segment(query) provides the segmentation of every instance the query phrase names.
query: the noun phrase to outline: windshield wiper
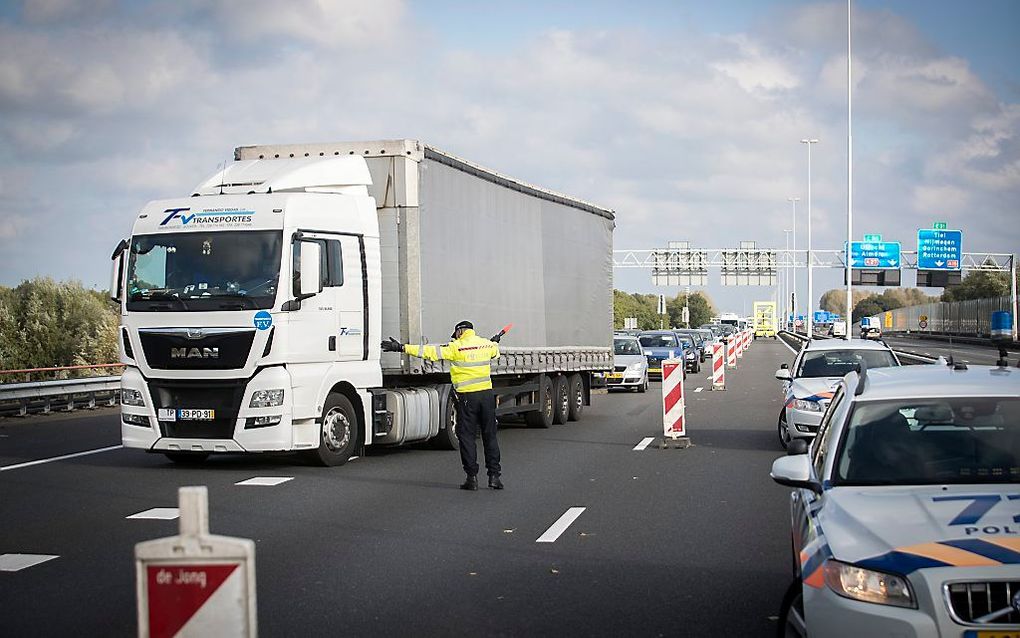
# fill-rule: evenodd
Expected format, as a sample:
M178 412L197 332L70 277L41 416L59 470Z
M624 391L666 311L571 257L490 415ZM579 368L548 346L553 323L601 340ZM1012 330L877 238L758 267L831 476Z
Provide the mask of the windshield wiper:
M186 311L190 310L187 304L182 298L165 294L159 296L158 299L154 298L147 299L143 298L134 300L132 301L142 301L150 303L149 308L151 310L168 311L174 309L170 305L159 303L164 300L177 302L180 306L181 310Z
M216 298L224 297L230 299L220 304L221 309L255 309L259 306L255 301L247 296L237 292L229 292L225 293L218 293L212 296Z

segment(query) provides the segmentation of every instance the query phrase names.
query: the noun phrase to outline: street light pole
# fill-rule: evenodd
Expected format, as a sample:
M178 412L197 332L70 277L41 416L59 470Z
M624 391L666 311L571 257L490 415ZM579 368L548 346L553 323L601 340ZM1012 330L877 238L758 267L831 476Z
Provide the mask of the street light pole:
M847 107L848 117L847 140L848 156L847 160L848 172L847 199L847 233L845 258L846 294L846 332L845 339L850 340L852 333L852 273L850 257L850 247L853 236L853 208L852 131L852 79L851 72L852 68L851 59L851 6L852 0L847 0L847 16L848 20L847 39L847 76L848 96Z
M792 203L793 216L792 217L792 230L793 240L792 247L793 251L791 263L792 275L792 288L788 291L791 299L792 312L794 316L794 321L796 320L797 312L797 303L798 299L797 294L796 252L797 243L796 240L796 205L800 198L798 197L789 197L786 199Z
M800 141L807 145L807 250L806 254L808 283L806 323L807 329L806 333L809 339L813 334L813 310L814 306L813 291L812 254L811 217L812 195L811 172L811 146L819 142L818 139L807 138Z
M790 271L792 268L793 258L790 252L790 239L791 229L783 229L786 242L786 251L787 257L791 264L789 268L785 269L784 275L785 277L784 296L782 301L783 315L782 323L788 330L793 326L789 326L790 304Z

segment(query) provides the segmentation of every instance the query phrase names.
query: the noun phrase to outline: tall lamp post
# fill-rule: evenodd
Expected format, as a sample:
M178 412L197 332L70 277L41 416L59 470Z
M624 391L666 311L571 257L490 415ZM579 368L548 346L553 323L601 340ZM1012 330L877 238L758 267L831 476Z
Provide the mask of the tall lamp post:
M806 317L807 335L810 339L813 334L813 311L814 307L813 288L812 259L811 218L812 195L811 172L811 149L812 145L818 143L819 139L807 138L800 141L807 145L807 248L806 255L807 267L808 289L807 310Z
M848 169L847 210L847 239L845 259L846 271L846 323L847 327L845 339L850 340L852 333L852 275L850 257L850 244L853 234L853 182L852 159L852 121L851 36L851 0L847 0L847 15L848 19L847 40L847 75L848 97L847 107L848 117L847 140L848 157L847 161Z
M782 324L788 329L793 328L789 324L789 318L791 310L790 295L791 297L790 282L790 270L792 269L793 259L790 252L790 235L793 231L790 229L783 229L786 242L786 251L788 259L790 260L791 266L785 269L784 274L785 283L782 304Z
M796 253L796 211L797 203L801 199L798 197L789 197L786 199L792 203L792 247L793 251L791 263L792 275L792 286L788 291L788 295L791 299L790 305L795 322L798 311L797 306L798 299L797 292Z

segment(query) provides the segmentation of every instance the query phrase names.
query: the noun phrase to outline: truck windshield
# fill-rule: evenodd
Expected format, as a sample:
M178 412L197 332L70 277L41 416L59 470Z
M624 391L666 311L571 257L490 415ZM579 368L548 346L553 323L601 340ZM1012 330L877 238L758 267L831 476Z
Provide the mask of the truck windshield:
M854 410L835 470L837 483L844 485L881 485L975 483L1015 483L1020 466L1020 400L1013 398L977 397L950 398L903 400L864 404Z
M281 260L282 233L278 231L217 231L134 236L132 240L128 268L127 291L127 309L131 311L194 311L264 309L272 307L276 296Z

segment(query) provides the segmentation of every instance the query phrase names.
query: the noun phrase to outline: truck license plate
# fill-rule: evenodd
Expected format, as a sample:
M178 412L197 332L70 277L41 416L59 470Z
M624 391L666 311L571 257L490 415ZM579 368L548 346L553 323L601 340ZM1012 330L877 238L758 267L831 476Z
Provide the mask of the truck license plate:
M179 420L210 421L215 419L215 411L212 409L178 409L176 415Z
M964 632L964 638L1020 638L1020 631L979 630L969 630Z

